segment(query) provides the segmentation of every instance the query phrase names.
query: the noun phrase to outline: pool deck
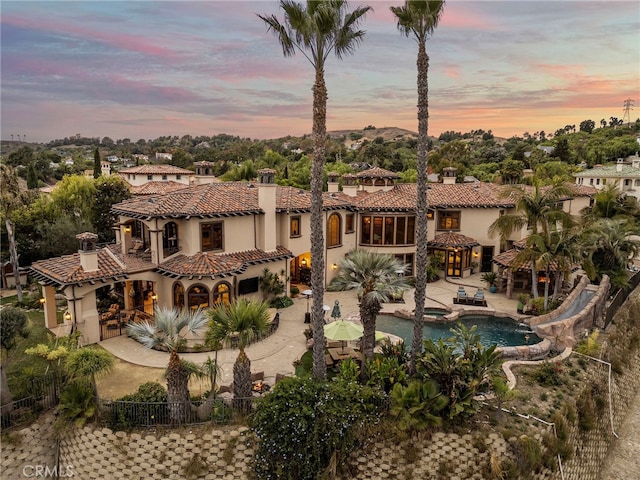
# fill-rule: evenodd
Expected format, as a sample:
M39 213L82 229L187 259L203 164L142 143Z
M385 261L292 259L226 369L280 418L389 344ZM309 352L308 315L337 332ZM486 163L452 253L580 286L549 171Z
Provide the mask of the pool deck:
M277 374L286 375L293 375L295 370L292 363L306 352L306 340L303 332L310 325L303 323L307 307L307 299L303 296L294 299L294 304L290 307L279 310L280 316L279 326L275 333L264 340L248 346L245 350L248 357L251 361L251 370L255 372L264 371L265 378L271 381ZM490 313L503 311L516 317L517 298L507 299L503 293L490 294L481 278L481 273L463 279L441 280L428 284L426 308L459 308ZM99 344L122 360L134 364L157 368L166 368L168 361L168 353L147 349L134 340L124 335L103 341ZM355 320L359 318L357 297L355 291L324 293L324 304L332 307L335 300L339 301L342 318ZM473 295L477 288L484 288L488 307L452 305L459 285L465 286L468 294ZM230 383L233 375L233 366L238 354L238 349L224 349L219 351L217 357L222 369L221 384ZM415 306L413 289L404 293L404 303L383 304L382 312L391 313L400 310L412 312ZM214 352L182 353L181 358L200 364L209 357L214 358Z

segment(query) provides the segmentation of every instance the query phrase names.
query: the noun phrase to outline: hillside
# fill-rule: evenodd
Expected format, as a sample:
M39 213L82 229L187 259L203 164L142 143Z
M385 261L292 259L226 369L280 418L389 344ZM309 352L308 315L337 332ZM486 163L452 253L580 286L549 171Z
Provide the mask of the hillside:
M417 138L417 133L415 132L400 128L394 127L385 127L381 128L342 130L336 130L327 132L331 139L338 139L341 137L345 137L348 144L354 141L350 138L352 134L357 135L361 135L363 140L364 139L371 141L378 137L382 137L384 141L398 139Z

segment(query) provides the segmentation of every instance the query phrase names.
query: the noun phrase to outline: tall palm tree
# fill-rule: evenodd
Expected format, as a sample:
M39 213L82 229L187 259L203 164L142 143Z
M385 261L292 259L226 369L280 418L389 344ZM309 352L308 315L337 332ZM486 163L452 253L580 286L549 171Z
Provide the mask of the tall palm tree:
M356 289L360 300L359 311L364 330L362 343L363 347L363 361L361 371L362 377L366 376L366 361L372 358L375 342L376 318L382 307L382 303L389 301L392 296L410 288L404 276L398 274L398 272L406 271L407 265L403 265L398 259L390 255L384 255L364 250L356 250L339 261L337 274L328 285L328 291L339 291ZM314 337L314 344L317 343ZM322 346L324 350L324 341Z
M185 341L185 334L195 334L206 325L208 320L201 308L194 311L187 309L178 310L165 307L156 307L154 315L155 324L145 321L127 325L127 333L146 347L151 348L160 347L168 350L170 354L167 370L167 395L170 419L176 423L186 422L190 399L188 387L188 372L177 353Z
M313 377L322 379L326 378L326 366L324 358L323 305L325 268L322 205L323 175L323 165L325 156L327 91L324 75L326 59L333 52L339 60L346 54L352 53L364 37L365 32L357 28L371 8L370 6L359 7L352 11L348 11L348 4L345 0L307 1L306 5L289 0L280 0L280 6L284 12L284 24L274 15L269 16L257 15L280 42L285 57L293 56L298 51L304 55L314 68L315 74L313 89L313 121L312 132L314 148L311 177L311 285L313 293L312 318L312 328L316 341L313 348Z
M213 345L221 343L233 346L238 345L239 353L233 367L233 384L234 406L245 410L247 406L247 399L252 395L251 372L251 363L245 351L245 347L253 340L260 337L267 331L270 319L267 304L254 302L245 299L241 299L229 304L220 304L210 311L209 315L210 321L209 328L206 334L206 342Z
M548 246L552 226L571 225L571 216L561 208L560 201L571 194L570 188L560 182L549 186L544 186L538 181L534 181L532 186L516 186L506 191L505 196L513 195L517 197L515 204L515 212L499 216L488 228L488 234L493 237L498 233L504 242L513 233L526 228L534 235L542 235ZM537 283L537 272L535 267L532 263L531 274L532 292L533 298L539 298ZM527 253L530 261L535 262L537 258L534 249Z
M427 266L428 262L427 245L427 218L428 200L427 196L428 140L428 79L429 57L426 51L426 42L437 26L443 11L444 1L407 0L402 7L389 7L397 19L397 27L406 37L413 36L418 44L417 67L418 121L417 165L416 246L415 302L413 337L412 341L410 370L413 374L416 370L416 362L422 350L422 340L423 320L427 283Z
M613 218L622 215L632 217L637 217L640 213L637 200L633 196L628 196L619 190L615 184L607 184L604 188L595 194L593 200L593 205L585 208L581 213L584 221L589 222L603 218Z

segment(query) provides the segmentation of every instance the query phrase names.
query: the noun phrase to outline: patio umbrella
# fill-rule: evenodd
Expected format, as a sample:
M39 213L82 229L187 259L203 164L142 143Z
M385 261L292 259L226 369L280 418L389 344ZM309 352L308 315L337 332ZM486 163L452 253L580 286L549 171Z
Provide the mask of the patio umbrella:
M325 325L324 328L325 337L331 340L346 341L355 340L363 336L363 327L350 321L340 320L339 321L335 321ZM344 350L344 342L343 344L343 352Z
M379 331L376 330L375 333L375 341L376 343L388 338L388 335L386 333Z

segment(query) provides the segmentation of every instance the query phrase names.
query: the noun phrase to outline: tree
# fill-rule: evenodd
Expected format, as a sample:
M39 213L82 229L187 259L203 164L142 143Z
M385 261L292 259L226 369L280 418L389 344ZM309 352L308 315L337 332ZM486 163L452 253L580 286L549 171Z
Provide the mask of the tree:
M239 347L239 353L233 368L233 384L234 404L242 410L246 410L247 400L252 394L251 371L251 363L245 352L245 347L253 340L260 337L267 331L269 323L268 304L253 302L245 299L241 299L229 304L219 304L209 312L210 324L205 338L208 344L224 343L230 346Z
M592 205L584 209L581 213L585 224L601 218L612 218L620 216L636 217L640 214L640 210L634 196L628 196L619 190L615 184L607 184L604 188L598 191L594 196L594 201Z
M571 152L570 152L568 139L563 135L557 142L553 151L552 156L557 158L564 162L568 163L571 157Z
M0 387L0 405L11 403L13 399L7 381L6 370L10 352L15 347L18 336L25 338L29 335L29 328L28 317L22 310L11 307L4 307L0 312L0 346L2 347L0 363L0 374L1 378Z
M72 376L80 380L87 379L90 381L95 398L98 397L96 378L111 372L115 364L115 360L112 354L100 348L90 347L85 347L72 351L67 357L65 363L66 371Z
M506 214L501 216L490 225L488 232L491 237L499 234L504 242L514 232L526 228L531 231L531 235L542 234L544 239L549 239L552 225L558 222L566 225L569 221L569 214L563 211L558 202L564 197L570 195L571 191L566 185L559 183L544 188L539 181L535 180L533 184L529 189L522 186L516 186L508 190L505 194L517 196L515 207L515 213ZM536 251L526 248L528 255L527 259L532 261L531 276L533 297L538 299L537 276L535 265L536 256L532 255Z
M97 179L102 175L101 162L99 149L97 146L94 151L94 157L93 178Z
M583 120L579 125L579 131L583 131L588 133L592 133L595 128L595 123L594 121L589 119L590 120Z
M429 1L407 0L403 7L389 7L397 20L397 27L406 37L413 36L418 43L417 66L418 122L417 169L416 235L416 247L415 305L413 339L412 341L410 371L415 373L417 357L422 350L423 313L425 302L427 282L426 268L428 263L427 242L427 220L428 200L427 195L428 171L428 80L429 58L426 49L426 42L437 26L443 11L444 1Z
M360 302L359 311L364 330L362 341L363 358L361 372L364 378L367 374L365 367L367 360L373 358L375 339L376 318L384 302L388 302L390 298L410 288L405 278L401 273L405 271L407 267L394 257L386 254L380 254L364 250L355 250L339 261L337 273L328 286L328 291L339 291L356 289ZM314 335L314 344L319 341ZM322 347L324 351L324 340Z
M169 416L172 422L179 423L186 421L190 399L188 387L188 373L178 354L179 349L184 345L186 334L195 334L206 325L208 319L201 309L194 312L188 309L177 310L164 307L156 307L154 314L154 324L144 321L140 323L130 323L127 327L127 334L134 338L147 348L161 347L169 351L170 355L167 370L167 388Z
M114 240L114 233L112 228L116 221L116 216L111 211L111 207L115 204L119 203L131 197L129 186L124 179L119 176L102 176L94 181L95 187L95 196L92 205L92 223L100 242L108 242Z
M314 68L315 76L313 87L313 121L312 132L314 148L311 175L311 260L311 285L313 293L312 327L316 341L313 347L313 376L318 379L326 377L326 366L324 358L323 304L325 267L322 204L323 176L323 165L325 157L327 101L327 90L325 80L325 64L328 56L333 52L339 60L345 55L353 52L364 37L365 31L357 29L360 23L371 9L368 5L348 12L348 4L345 0L307 1L306 6L290 0L280 0L280 6L284 12L284 23L280 22L275 15L268 16L258 15L267 25L267 29L277 37L285 57L293 56L298 51L304 55Z
M9 253L14 275L18 302L22 302L22 291L19 267L19 260L16 246L15 227L14 217L18 209L22 206L22 202L25 197L20 189L17 176L14 169L4 163L0 165L0 187L1 213L4 219L6 229L9 243Z

